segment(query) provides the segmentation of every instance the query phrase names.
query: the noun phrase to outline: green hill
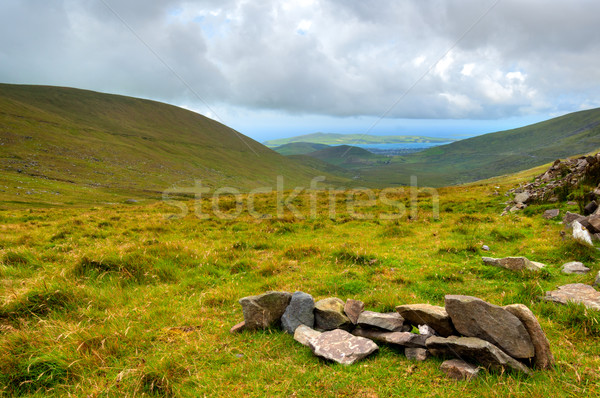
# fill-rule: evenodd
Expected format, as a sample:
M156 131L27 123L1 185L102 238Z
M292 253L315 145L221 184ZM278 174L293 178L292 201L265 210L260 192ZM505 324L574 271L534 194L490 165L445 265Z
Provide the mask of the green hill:
M306 142L292 142L294 143L285 144L272 149L285 156L296 155L302 155L306 154L327 148L329 145L322 144L318 144Z
M354 170L377 165L385 164L390 161L390 157L374 154L362 148L345 145L341 145L339 146L334 146L310 153L306 154L306 155L323 161L336 166ZM374 183L376 180L372 180Z
M68 88L40 86L0 84L0 201L57 203L109 201L120 200L125 196L160 198L164 190L193 186L196 181L213 188L228 186L243 190L264 186L275 186L277 176L283 176L286 186L305 185L315 176L323 173L281 155L224 125L196 113L173 106L153 101ZM327 175L329 183L347 185L346 179Z
M600 108L569 114L542 122L516 129L487 134L432 148L421 152L400 157L394 157L389 164L377 164L370 168L361 170L361 175L364 179L378 182L384 185L401 185L410 183L410 176L418 176L419 185L442 186L470 182L524 170L561 158L588 152L600 147Z
M264 145L271 147L276 147L291 143L301 142L331 145L352 145L375 144L402 143L437 142L445 142L454 141L451 139L419 136L413 136L395 135L379 136L363 134L346 134L324 133L315 133L304 135L287 138L264 141Z

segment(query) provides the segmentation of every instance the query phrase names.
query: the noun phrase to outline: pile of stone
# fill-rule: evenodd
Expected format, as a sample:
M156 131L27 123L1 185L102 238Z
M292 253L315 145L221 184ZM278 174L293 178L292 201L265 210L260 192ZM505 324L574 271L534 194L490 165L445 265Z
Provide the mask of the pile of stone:
M557 192L566 189L571 190L575 188L588 176L598 177L600 173L600 153L593 156L584 156L574 159L556 160L553 164L546 172L536 177L533 182L525 184L517 188L508 191L507 195L514 194L514 198L508 202L504 214L517 211L526 208L528 203L533 202L556 202L559 200ZM591 201L600 199L600 185L590 193ZM595 208L599 207L596 203Z
M394 313L382 313L365 310L362 302L350 299L345 302L337 298L327 298L314 302L312 296L303 292L267 292L260 295L239 299L245 320L231 329L232 333L251 330L279 327L293 335L295 340L311 349L316 356L342 364L350 365L376 352L379 344L387 344L404 351L408 358L419 361L425 360L430 356L456 359L443 362L441 369L451 377L472 379L481 367L491 370L504 371L509 370L529 374L530 368L549 369L554 362L548 341L534 314L525 305L517 304L500 307L474 297L448 294L445 298L445 307L423 304L399 305Z

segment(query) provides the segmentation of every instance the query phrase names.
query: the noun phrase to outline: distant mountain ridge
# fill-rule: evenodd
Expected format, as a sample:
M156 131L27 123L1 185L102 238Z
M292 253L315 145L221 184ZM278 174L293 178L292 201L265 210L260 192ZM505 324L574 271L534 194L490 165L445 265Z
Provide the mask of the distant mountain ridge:
M432 143L451 142L456 140L451 139L420 136L402 135L392 135L380 136L364 134L348 134L326 133L316 133L286 138L270 140L263 142L264 145L272 148L292 143L298 143L302 142L306 143L323 144L332 146L337 145L358 145L379 144L402 143Z

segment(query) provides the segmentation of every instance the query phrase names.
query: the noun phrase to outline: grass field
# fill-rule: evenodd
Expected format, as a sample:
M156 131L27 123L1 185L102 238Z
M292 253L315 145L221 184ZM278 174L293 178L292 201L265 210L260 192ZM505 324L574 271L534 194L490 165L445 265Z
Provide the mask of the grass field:
M323 397L454 396L477 397L514 396L600 396L600 314L575 306L560 306L540 301L538 296L563 284L578 282L591 283L600 268L598 251L561 236L561 224L541 218L545 205L531 206L521 213L500 217L506 198L502 195L514 182L531 179L531 171L520 176L439 190L439 218L432 192L384 191L387 201L376 200L371 207L364 193L352 192L354 208L348 208L347 193L301 193L290 202L305 219L293 214L285 205L290 193L220 198L216 212L209 196L201 204L201 213L194 202L97 205L22 208L5 201L0 212L0 396L248 396ZM470 294L499 305L522 302L533 310L549 338L557 363L551 371L534 371L531 376L485 373L471 383L450 381L438 370L441 360L433 358L421 363L411 362L392 348L382 346L378 354L349 368L324 362L283 332L271 330L230 335L229 328L243 318L237 299L269 290L306 291L318 299L332 296L362 300L370 310L389 311L404 303L427 303L443 305L444 294ZM540 274L515 273L481 264L481 256L522 255L549 266ZM571 260L582 261L594 271L586 276L561 275L560 265ZM560 204L560 209L575 211L577 207ZM481 244L490 245L491 252L482 252ZM254 199L252 215L245 206ZM201 220L196 213L210 216Z

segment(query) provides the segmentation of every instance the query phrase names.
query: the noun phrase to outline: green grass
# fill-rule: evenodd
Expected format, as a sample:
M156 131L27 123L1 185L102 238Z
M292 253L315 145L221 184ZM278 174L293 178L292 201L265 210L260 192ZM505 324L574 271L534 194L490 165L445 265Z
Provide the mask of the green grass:
M0 197L1 201L28 206L34 202L47 206L117 202L123 202L128 199L160 199L165 191L171 196L183 192L193 192L196 180L213 189L225 186L232 187L247 192L253 188L275 186L277 176L282 176L285 187L307 186L313 177L324 175L331 186L352 186L352 180L306 166L273 151L224 125L196 113L158 102L69 88L0 84Z
M505 192L517 180L513 178L439 190L441 215L434 217L430 193L419 193L417 218L408 211L397 219L385 219L398 207L379 201L354 209L373 218L357 219L349 215L343 191L336 194L336 214L329 213L330 193L324 190L317 195L318 211L311 217L311 195L303 194L293 201L305 219L295 218L288 210L279 218L255 218L244 209L237 219L197 218L192 210L184 218L168 217L179 209L163 202L90 206L30 207L6 204L0 212L0 360L0 396L13 396L353 396L362 397L413 396L594 396L600 393L599 313L574 305L562 306L538 300L540 295L565 283L591 283L600 268L600 252L561 237L562 224L540 217L545 207L532 205L528 211L500 217L505 197L493 191ZM378 354L348 368L314 358L309 349L296 343L290 335L274 330L229 335L229 328L243 318L237 299L269 290L304 291L319 299L331 296L363 300L369 310L392 311L397 304L426 302L442 306L445 294L470 294L499 305L521 302L533 309L548 337L558 365L550 371L534 371L530 377L486 373L471 383L448 381L439 370L440 360L433 358L421 363L410 362L399 351L383 346ZM518 254L549 265L543 273L515 273L482 264L481 256L500 257ZM593 269L589 275L563 275L559 267L569 260L580 260ZM278 197L274 194L257 195L256 207L262 214L276 214ZM410 203L409 191L386 194L394 203ZM200 204L205 213L210 214L211 199ZM558 203L562 212L575 207ZM491 252L481 251L482 244L490 245ZM186 206L193 210L196 205L187 200ZM222 198L224 210L230 198Z

